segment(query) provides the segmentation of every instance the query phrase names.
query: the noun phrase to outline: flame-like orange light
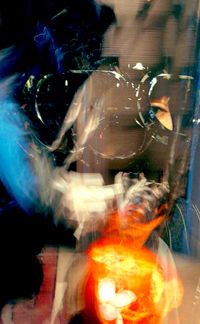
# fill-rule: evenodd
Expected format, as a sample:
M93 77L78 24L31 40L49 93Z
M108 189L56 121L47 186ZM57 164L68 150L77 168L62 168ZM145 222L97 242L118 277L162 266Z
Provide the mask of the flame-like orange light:
M183 295L183 290L181 282L171 267L172 271L168 277L166 277L162 264L161 258L144 246L144 243L153 229L161 223L164 217L159 217L148 223L131 223L128 215L129 222L129 227L126 226L126 215L124 215L122 224L119 219L121 217L118 213L111 217L109 224L111 230L107 229L104 237L100 239L91 245L88 254L90 259L91 273L90 277L93 288L86 286L86 296L90 288L90 297L86 297L87 301L91 299L91 292L93 289L94 308L100 322L104 324L129 324L133 323L142 324L161 324L168 312L180 305ZM169 270L171 265L168 265ZM87 307L90 307L88 303Z

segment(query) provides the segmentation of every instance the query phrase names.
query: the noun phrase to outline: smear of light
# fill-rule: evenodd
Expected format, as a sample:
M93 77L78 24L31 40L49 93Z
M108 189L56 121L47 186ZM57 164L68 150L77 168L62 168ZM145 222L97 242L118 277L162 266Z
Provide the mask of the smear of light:
M139 62L137 63L136 64L133 68L132 66L132 69L139 70L144 70L145 68L142 63Z
M30 155L28 153L30 149L26 138L27 134L22 128L23 118L19 111L19 106L13 102L6 100L8 101L1 102L0 129L0 178L3 183L13 198L16 199L20 206L27 211L36 200L37 194L36 186L37 182L30 164Z
M189 242L187 230L185 221L183 213L181 210L181 209L177 203L177 209L178 209L183 223L185 234L186 239L186 243L188 251L189 253L190 249L189 246Z
M157 83L158 81L157 77L156 77L152 79L150 83L150 88L148 94L150 96L152 92L154 87Z
M67 13L67 9L65 8L57 14L50 19L53 20L63 14Z
M172 242L171 231L168 225L169 224L166 225L169 237L169 247L171 251L172 249Z
M126 81L126 79L120 71L119 72L115 71L108 70L104 70L100 69L102 70L98 70L98 72L108 74L113 74L114 76L117 80L121 80L121 79L125 81ZM89 73L94 72L94 70L86 69L88 70L81 69L83 70L71 70L71 72L76 73Z
M198 218L198 219L200 223L200 212L197 206L197 205L192 204L192 206L196 212L196 214Z
M105 219L105 214L107 210L109 201L114 199L115 196L118 189L117 186L111 185L103 186L103 177L99 174L93 174L85 173L83 174L75 172L66 172L63 168L62 173L58 172L55 177L52 176L52 180L51 184L52 190L52 195L56 195L59 191L62 195L57 212L59 211L60 214L65 216L68 220L72 220L77 226L77 228L74 234L78 240L83 230L86 234L86 232L91 230L91 226L97 229L97 226L101 221ZM66 216L66 208L70 211L68 212Z
M101 302L107 302L111 300L115 297L115 292L116 288L114 280L107 278L103 278L105 279L100 280L98 287L98 292L99 298Z
M197 319L197 321L195 320L195 323L198 324L199 322L199 314L200 298L200 279L199 279L195 292L194 297L193 304L192 302L191 318L193 319Z
M39 120L44 124L44 122L39 111L37 102L35 102L35 106L36 114Z

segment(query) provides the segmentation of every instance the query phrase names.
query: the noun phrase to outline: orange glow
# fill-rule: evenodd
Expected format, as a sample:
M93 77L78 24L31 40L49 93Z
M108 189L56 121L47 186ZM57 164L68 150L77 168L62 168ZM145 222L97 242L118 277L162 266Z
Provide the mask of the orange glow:
M86 284L86 300L93 298L95 312L100 322L104 324L129 324L133 323L144 324L157 324L162 323L169 311L178 307L182 301L183 293L183 288L180 279L175 275L172 267L169 277L166 276L162 267L162 260L146 247L143 246L145 242L152 230L162 222L163 216L158 217L148 223L136 223L130 220L130 215L123 215L123 221L119 220L122 216L117 213L110 218L104 237L100 239L91 245L88 254L90 261L90 284L90 288ZM90 308L90 301L86 306ZM90 296L92 291L93 297ZM169 270L171 265L168 265Z

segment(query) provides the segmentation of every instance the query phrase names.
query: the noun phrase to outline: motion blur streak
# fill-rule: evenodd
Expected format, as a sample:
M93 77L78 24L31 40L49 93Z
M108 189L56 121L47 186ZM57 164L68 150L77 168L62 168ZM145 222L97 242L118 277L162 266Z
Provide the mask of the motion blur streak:
M20 107L15 103L7 99L0 103L1 110L0 121L0 157L1 155L0 164L0 176L1 180L10 194L12 195L23 209L29 212L33 202L35 202L37 197L36 182L37 182L30 165L30 157L28 151L30 151L26 137L27 135L22 127L23 119L19 111Z

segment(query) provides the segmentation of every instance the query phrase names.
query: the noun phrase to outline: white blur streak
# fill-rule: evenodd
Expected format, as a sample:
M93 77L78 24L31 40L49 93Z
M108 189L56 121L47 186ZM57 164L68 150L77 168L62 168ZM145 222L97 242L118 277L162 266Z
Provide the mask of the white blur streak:
M88 259L86 254L81 254L77 253L72 256L72 260L69 267L67 267L67 271L63 280L67 285L63 300L63 306L62 304L64 314L63 319L60 323L60 321L52 320L51 324L65 323L69 323L71 318L76 314L81 312L85 307L85 302L84 289L87 278L88 268Z
M119 173L116 177L113 185L104 185L104 181L102 175L97 173L87 173L69 172L63 167L55 167L50 159L45 155L40 155L34 160L36 172L39 180L40 195L41 203L44 208L51 208L55 218L55 222L61 220L65 220L68 225L75 229L74 235L78 240L83 235L90 232L101 230L105 225L107 218L114 211L113 207L117 204L118 210L123 210L129 204L136 205L140 205L142 210L146 209L148 211L159 205L159 199L166 196L168 192L168 185L165 183L159 184L152 181L147 181L142 174L136 179L132 179L128 173Z
M145 178L143 174L140 174L138 179L135 178L131 179L128 173L121 172L116 175L115 179L115 183L121 189L122 195L118 197L118 209L123 210L127 205L131 204L136 206L141 205L141 212L145 211L151 211L157 206L160 199L165 197L169 192L169 186L167 182L159 183L154 182L156 181L149 181ZM137 209L138 211L138 206Z
M84 118L83 123L82 130L80 124L79 127L80 127L77 141L74 143L74 147L70 154L65 161L64 165L68 168L70 164L78 159L80 154L83 152L84 146L90 138L99 125L102 117L102 111L104 96L101 94L104 93L112 86L109 82L110 78L110 75L113 75L115 79L119 80L123 79L125 81L124 76L118 71L97 70L91 74L83 86L78 90L64 119L63 123L59 132L55 140L49 148L50 151L54 151L59 148L63 138L68 130L73 126L76 126L76 123L83 114ZM74 73L87 72L93 72L89 70L73 71ZM91 89L95 88L95 94ZM87 102L85 102L85 97L87 97Z
M97 71L86 69L88 70L83 69L79 70L71 70L71 72L76 73L91 73L96 74L98 72L102 74L111 75L113 75L117 80L121 80L126 81L126 79L117 66L114 66L115 70L103 70L105 69L95 70ZM137 63L140 64L142 63Z
M92 174L88 173L68 172L64 167L55 167L50 159L45 155L43 156L39 156L34 161L35 170L38 177L40 193L40 200L45 212L45 210L51 208L53 212L55 221L56 222L60 220L66 220L68 226L71 226L76 229L75 235L78 240L82 234L83 234L97 230L100 223L104 222L105 218L108 214L108 210L112 209L112 205L117 195L121 194L117 185L104 185L104 181L102 175L96 173Z
M104 220L107 214L109 206L109 202L113 201L115 194L115 190L114 186L103 186L103 177L99 174L84 174L72 172L65 172L58 173L52 181L51 186L51 200L53 204L58 191L60 193L60 197L56 212L57 217L59 218L64 216L68 222L72 222L77 228L74 234L78 240L82 234L93 230L91 229L97 228L100 223Z
M178 203L176 205L180 215L184 228L185 235L186 241L187 249L188 253L190 251L189 242L188 234L186 225L183 212L182 211Z
M80 153L83 151L84 147L84 146L93 133L97 128L100 122L100 118L99 109L98 107L101 107L101 103L100 105L99 102L97 102L94 107L89 114L88 118L87 119L86 124L82 130L80 132L80 136L79 136L77 141L75 144L73 149L70 154L67 158L64 163L65 167L68 168L70 164L78 159ZM78 105L81 106L81 103Z
M83 91L80 89L75 96L75 97L66 115L64 120L60 131L56 139L49 148L50 151L52 151L56 150L59 146L61 142L63 137L67 131L68 130L70 129L77 119L78 116L81 110L82 105Z
M192 204L192 206L196 213L199 223L200 223L200 212L197 206L198 205Z
M89 232L97 231L104 226L107 218L113 210L114 205L117 201L118 210L123 210L128 204L139 205L142 203L141 209L151 210L159 205L159 199L168 193L168 186L166 183L162 184L158 184L153 181L148 181L141 175L139 179L131 179L128 173L119 173L116 177L114 185L104 185L104 181L101 174L97 174L70 172L66 171L64 168L54 167L48 159L44 156L39 163L37 158L36 166L36 170L40 180L40 196L43 205L52 207L55 217L55 221L65 219L68 225L73 227L75 230L74 236L78 239L83 235Z
M157 258L158 262L161 266L164 277L169 279L170 278L178 278L178 274L175 261L173 255L168 246L160 237L159 240L159 244L157 254ZM177 281L175 280L171 280L171 288L174 292L173 298L173 302L172 300L172 296L169 290L167 288L164 293L166 302L163 308L163 311L172 303L172 304L178 300L179 298L177 295L179 291L179 289L177 289ZM167 324L172 323L180 324L181 322L179 312L180 311L176 308L170 312L169 317L167 317L163 324Z

